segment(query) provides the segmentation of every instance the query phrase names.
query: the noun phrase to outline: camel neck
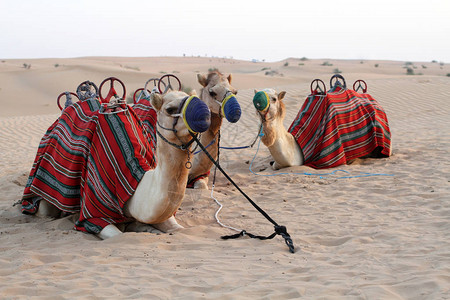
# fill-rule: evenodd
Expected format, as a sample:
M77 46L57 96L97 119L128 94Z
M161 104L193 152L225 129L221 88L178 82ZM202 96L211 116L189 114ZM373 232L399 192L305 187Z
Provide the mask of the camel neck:
M298 165L303 164L303 157L302 152L300 148L294 138L285 128L281 120L278 120L266 125L264 129L264 134L267 134L270 141L268 143L263 140L263 143L265 143L278 166L283 167ZM270 145L266 144L270 143Z
M175 147L167 143L161 139L162 140L158 140L157 151L157 157L158 159L157 168L159 168L161 175L169 181L182 182L187 179L188 169L186 168L186 164L188 161L188 150L182 150Z

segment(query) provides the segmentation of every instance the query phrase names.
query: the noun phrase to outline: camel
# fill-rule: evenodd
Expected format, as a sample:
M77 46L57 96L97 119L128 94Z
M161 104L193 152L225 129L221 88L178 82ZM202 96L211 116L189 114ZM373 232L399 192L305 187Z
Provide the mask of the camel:
M185 118L181 118L179 112L185 112L188 105L187 99L192 99L186 93L178 91L170 91L163 95L156 93L151 94L151 104L157 112L157 126L158 140L156 150L156 154L158 162L155 168L145 172L134 193L123 206L123 214L134 221L126 230L142 232L171 232L183 228L176 220L174 216L183 199L188 178L188 172L187 165L190 159L190 146L192 142L191 132L196 129ZM195 106L190 110L194 112L194 122L200 123L203 131L209 126L210 118L210 112L206 104L195 97ZM102 239L107 239L121 234L120 224L108 224L96 235ZM55 216L61 211L47 201L41 201L37 216ZM186 151L182 146L188 147Z
M206 148L213 158L217 160L218 152L218 135L224 117L229 121L233 123L238 121L241 113L240 107L237 101L233 96L237 94L237 90L231 85L232 77L231 73L227 78L220 71L214 70L205 75L199 73L197 76L198 81L202 87L199 96L208 106L211 111L211 124L207 131L201 134L200 141ZM213 164L203 151L195 156L192 169L190 170L188 178L188 184L191 184L193 188L202 189L208 189L208 178L210 170ZM224 107L225 100L231 97L227 104L229 107Z
M261 138L262 143L268 148L274 160L272 166L274 170L277 170L286 167L303 165L304 159L303 154L293 135L286 130L283 124L286 113L285 102L284 104L283 100L287 92L283 91L277 94L275 90L271 89L265 89L264 91L270 98L270 105L265 112L258 111L262 121L263 135ZM256 96L258 91L254 90Z
M262 123L263 135L261 139L264 145L268 148L271 155L274 160L271 164L273 169L276 170L287 167L305 165L305 159L304 152L293 134L284 127L283 123L286 113L286 108L283 100L287 92L283 91L278 93L273 89L265 89L259 92L255 90L254 104ZM387 133L389 145L385 148L389 148L389 155L382 155L382 147L377 146L371 153L359 158L374 157L385 157L391 155L392 148L390 148L390 135L388 128ZM257 94L262 95L267 95L263 97L269 98L267 107L262 108L257 99Z

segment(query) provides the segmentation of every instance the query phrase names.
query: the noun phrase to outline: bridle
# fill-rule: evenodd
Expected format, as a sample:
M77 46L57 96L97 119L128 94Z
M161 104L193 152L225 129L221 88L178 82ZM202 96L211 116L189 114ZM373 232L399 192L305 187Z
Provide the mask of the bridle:
M218 115L222 118L224 118L225 117L224 108L225 105L227 100L234 96L233 92L231 90L227 89L222 99L222 101L218 101L215 96L210 95L214 101L216 103L220 106ZM212 92L212 88L211 88L207 90L205 88L205 92L210 94Z
M220 105L219 114L220 117L223 118L225 117L224 107L226 103L230 98L234 96L234 95L231 90L227 89L222 100L223 101L219 101L214 98L214 101L218 104Z
M261 122L264 123L268 120L267 119L266 117L270 109L270 96L264 91L263 91L266 96L268 104L267 105L267 106L262 112L258 110L258 113L261 118Z
M177 144L170 141L162 135L158 129L156 129L156 132L163 141L176 148L183 151L187 151L188 155L188 159L185 165L189 170L192 166L192 164L190 161L190 147L195 140L192 138L188 143L184 143L177 134L177 130L175 128L177 124L180 117L183 117L181 113L186 105L186 100L190 97L186 96L182 101L178 109L177 113L173 114L166 114L170 117L174 118L172 128L163 127L159 122L157 117L157 125L161 128L168 131L174 132L175 137L179 140L181 144ZM198 133L194 133L190 130L191 134L197 137Z

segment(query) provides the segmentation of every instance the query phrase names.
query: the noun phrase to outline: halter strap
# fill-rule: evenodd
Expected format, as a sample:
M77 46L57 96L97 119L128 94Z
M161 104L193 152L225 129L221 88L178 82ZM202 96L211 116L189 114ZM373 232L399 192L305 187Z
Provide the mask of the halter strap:
M174 118L172 126L172 128L167 128L163 126L159 123L158 118L157 119L157 125L163 129L165 130L174 132L174 133L176 137L181 143L181 145L176 144L172 142L171 142L162 135L159 130L155 130L160 138L167 143L172 146L176 148L184 151L188 150L194 141L194 139L192 139L186 144L184 144L178 136L175 127L177 123L179 118L185 110L185 105L187 108L186 102L188 99L193 97L194 96L189 97L188 95L187 97L183 98L182 102L181 102L176 114L172 115L168 115L173 118ZM190 128L187 123L183 117L183 120L189 131L197 136L197 134L193 132Z
M225 117L225 115L224 108L226 103L230 98L234 96L235 95L231 92L232 91L227 89L222 100L223 101L219 101L214 98L214 101L218 104L220 105L219 114L219 115L221 118Z

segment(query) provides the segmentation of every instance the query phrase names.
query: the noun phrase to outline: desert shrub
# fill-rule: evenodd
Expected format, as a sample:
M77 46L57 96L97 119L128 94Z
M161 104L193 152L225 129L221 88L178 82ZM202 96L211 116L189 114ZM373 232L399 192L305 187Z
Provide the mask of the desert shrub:
M124 67L125 69L129 69L137 71L140 71L140 68L136 66L131 66L125 65Z
M59 64L57 62L54 66L55 68L59 67Z
M377 64L373 65L377 68L379 67L379 64Z
M211 72L218 71L218 68L214 67L212 67L208 69L208 72Z
M339 74L343 72L337 68L336 67L333 71L334 74Z
M194 90L190 87L188 86L186 86L183 84L181 84L181 90L186 93L188 94L192 91Z
M450 73L447 73L446 76L449 77L450 77Z
M290 64L287 62L286 62L284 63L284 67L286 67Z
M409 67L408 67L406 71L406 74L409 75L414 75L414 71L413 68Z
M327 61L324 62L320 65L325 66L333 66L333 64L332 64Z

